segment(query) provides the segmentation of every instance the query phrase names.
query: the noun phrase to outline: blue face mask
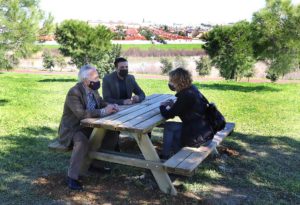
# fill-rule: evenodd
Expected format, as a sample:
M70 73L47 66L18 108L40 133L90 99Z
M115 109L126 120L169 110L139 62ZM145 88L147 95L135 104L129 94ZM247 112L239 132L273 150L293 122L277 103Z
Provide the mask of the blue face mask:
M87 86L93 90L98 90L100 87L100 81L90 81L89 85Z

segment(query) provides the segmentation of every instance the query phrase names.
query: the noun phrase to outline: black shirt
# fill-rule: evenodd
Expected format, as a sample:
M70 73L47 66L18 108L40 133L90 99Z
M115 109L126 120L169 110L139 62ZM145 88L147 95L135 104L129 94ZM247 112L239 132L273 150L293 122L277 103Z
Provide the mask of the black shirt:
M120 95L120 99L128 99L127 89L126 85L126 81L124 78L123 80L119 78L118 79L118 83Z

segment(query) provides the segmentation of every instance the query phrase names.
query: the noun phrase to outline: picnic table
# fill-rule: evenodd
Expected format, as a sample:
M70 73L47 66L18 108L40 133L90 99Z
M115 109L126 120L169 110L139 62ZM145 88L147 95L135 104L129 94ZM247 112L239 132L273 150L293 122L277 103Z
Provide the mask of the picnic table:
M85 119L81 121L81 125L94 128L89 140L90 147L89 148L89 153L82 168L82 171L86 171L90 165L93 159L101 160L116 163L143 168L150 169L160 189L165 193L169 193L176 196L176 191L167 173L164 169L159 157L147 133L166 120L161 116L159 108L161 102L171 99L175 99L174 95L164 94L154 94L149 96L141 103L126 107L126 108L116 113L106 117L98 119ZM141 159L120 155L117 153L107 153L98 151L101 146L106 130L125 131L133 137L134 137L145 159Z
M176 100L175 96L168 94L154 94L148 97L141 103L129 106L121 107L121 111L103 118L91 118L82 120L80 125L93 128L92 134L89 139L89 151L81 170L83 172L87 171L93 160L99 160L131 166L150 169L161 191L175 196L177 192L170 179L168 173L174 173L188 176L192 175L198 166L216 147L221 141L233 131L234 125L233 123L227 123L225 129L218 133L211 142L206 145L199 148L190 148L186 147L165 162L161 161L148 135L147 134L155 127L165 122L165 120L160 113L159 107L162 102L171 99ZM144 158L133 157L132 155L124 155L124 153L98 151L101 147L102 141L105 135L106 130L110 130L123 132L125 131L135 139Z

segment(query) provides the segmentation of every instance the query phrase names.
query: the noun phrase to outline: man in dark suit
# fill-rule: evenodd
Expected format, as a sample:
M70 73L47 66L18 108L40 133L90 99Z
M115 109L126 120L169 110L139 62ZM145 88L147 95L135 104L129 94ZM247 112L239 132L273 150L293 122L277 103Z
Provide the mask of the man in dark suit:
M104 101L111 103L115 103L119 105L128 105L141 102L145 99L145 94L139 86L135 80L134 76L128 74L128 61L124 58L120 57L116 58L114 63L116 71L112 72L112 73L105 76L103 80L103 86L102 90Z
M80 169L83 161L88 151L88 139L92 131L92 128L80 127L80 120L87 118L95 118L104 117L118 111L118 105L114 104L108 104L102 100L98 92L100 84L98 73L95 67L88 65L84 65L80 70L78 75L79 81L75 86L70 89L66 97L63 113L58 132L59 136L59 142L67 147L73 146L73 148L69 166L67 182L70 189L77 190L82 190L82 187L78 181ZM118 134L112 132L108 132L109 137L105 136L102 146L106 149L114 149L118 141Z

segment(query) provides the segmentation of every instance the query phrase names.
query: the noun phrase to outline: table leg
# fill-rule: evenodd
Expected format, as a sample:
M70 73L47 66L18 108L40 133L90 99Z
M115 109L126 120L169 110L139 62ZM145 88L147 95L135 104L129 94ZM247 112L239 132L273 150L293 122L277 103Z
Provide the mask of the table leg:
M141 151L143 155L146 160L156 161L160 162L160 159L151 141L147 135L145 134L132 134L136 140ZM178 193L177 192L170 179L168 173L164 170L151 170L152 173L161 191L172 195L176 195Z
M89 146L88 153L94 151L98 151L102 144L102 142L106 133L106 130L102 128L94 128L89 139ZM86 173L88 170L93 159L90 158L87 153L87 155L81 167L81 173Z

